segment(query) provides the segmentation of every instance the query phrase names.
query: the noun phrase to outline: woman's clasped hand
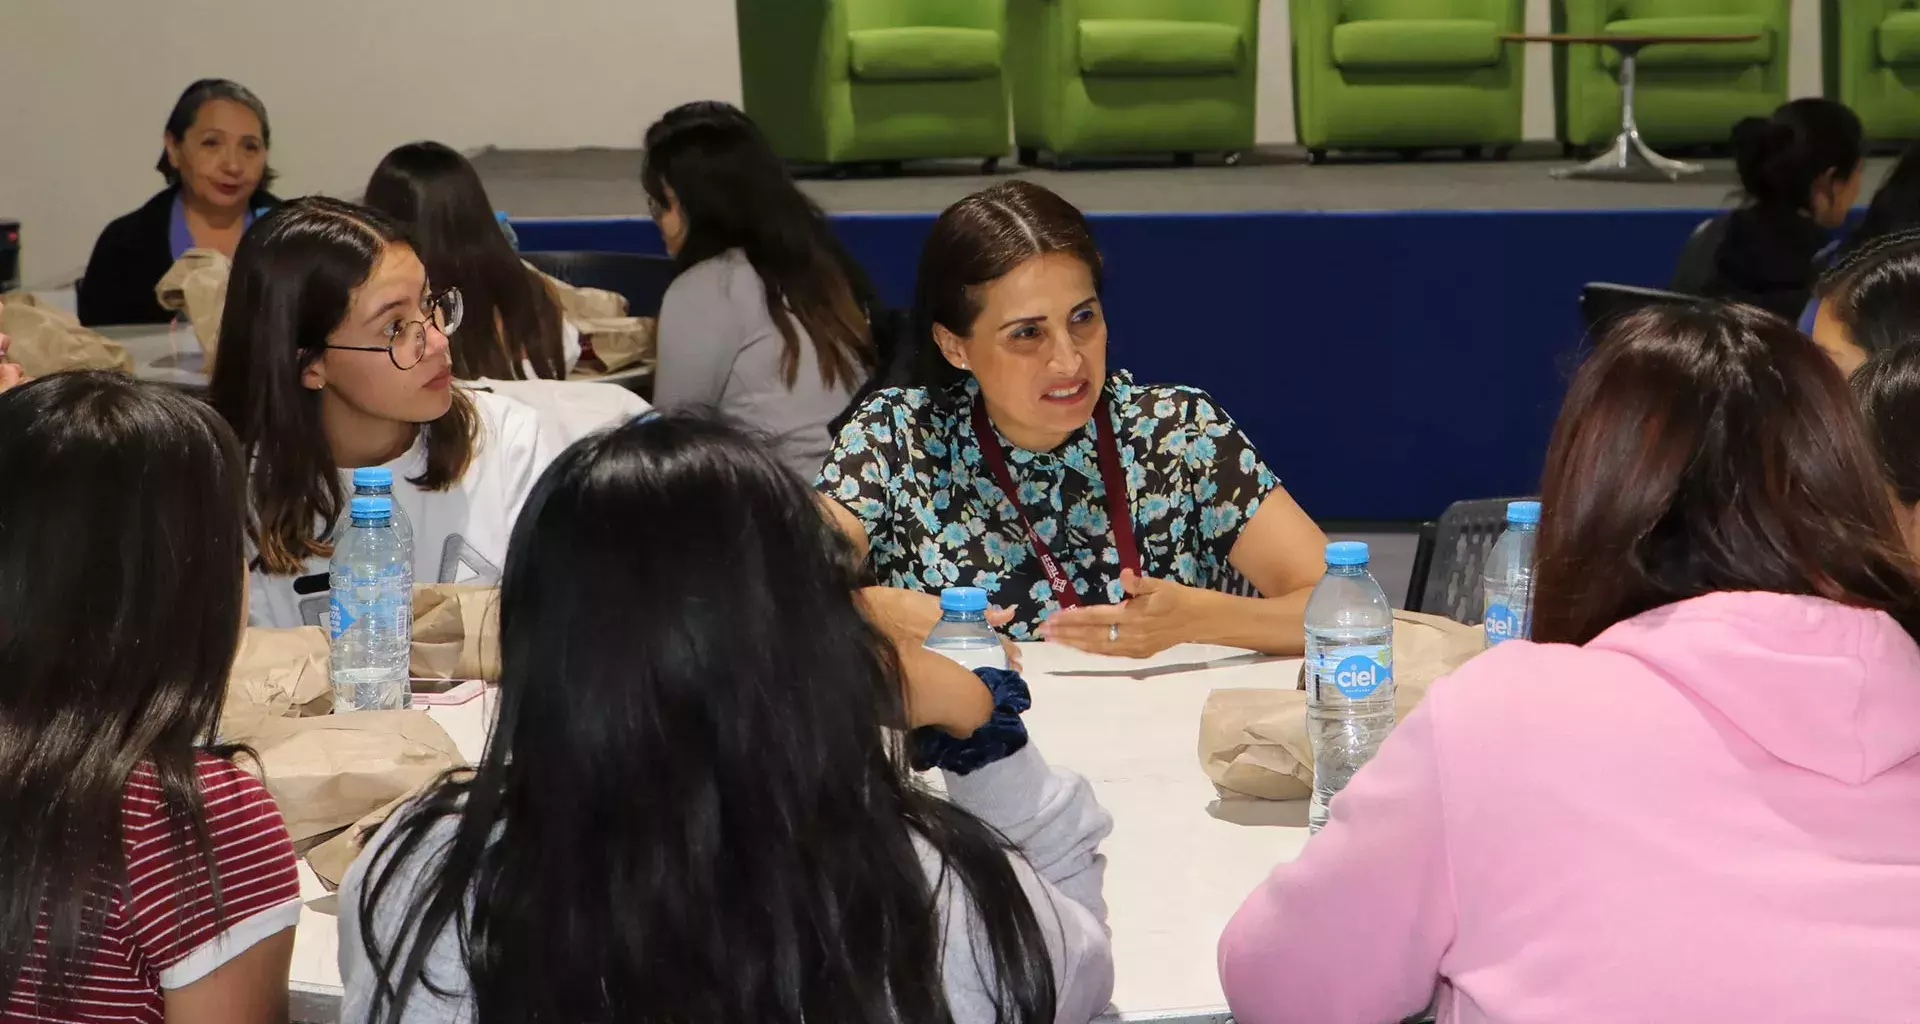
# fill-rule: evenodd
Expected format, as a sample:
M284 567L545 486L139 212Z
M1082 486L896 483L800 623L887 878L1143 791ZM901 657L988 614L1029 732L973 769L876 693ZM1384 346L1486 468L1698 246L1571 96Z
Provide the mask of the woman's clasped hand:
M1207 611L1222 595L1168 580L1144 576L1124 569L1120 580L1127 599L1117 604L1062 609L1043 622L1039 630L1044 639L1092 653L1134 657L1149 657L1179 643L1190 642L1204 631Z

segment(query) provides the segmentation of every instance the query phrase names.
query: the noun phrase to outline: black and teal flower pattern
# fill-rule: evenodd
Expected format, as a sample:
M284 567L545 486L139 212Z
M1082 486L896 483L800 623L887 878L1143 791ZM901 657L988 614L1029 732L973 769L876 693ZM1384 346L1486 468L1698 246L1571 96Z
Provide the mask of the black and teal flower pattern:
M922 389L887 389L872 396L841 432L816 485L821 493L836 500L864 524L869 538L868 567L879 584L933 593L950 586L976 586L1016 614L1008 631L1015 639L1033 639L1039 623L1059 608L1019 519L985 464L969 416L978 385L970 380L939 396ZM1222 589L1233 575L1228 557L1241 530L1279 484L1241 429L1204 391L1180 385L1137 386L1126 372L1117 372L1106 383L1143 567L1147 574L1201 588ZM1082 605L1121 601L1120 560L1109 526L1092 420L1053 452L1037 453L1006 446L1020 507L1073 581Z

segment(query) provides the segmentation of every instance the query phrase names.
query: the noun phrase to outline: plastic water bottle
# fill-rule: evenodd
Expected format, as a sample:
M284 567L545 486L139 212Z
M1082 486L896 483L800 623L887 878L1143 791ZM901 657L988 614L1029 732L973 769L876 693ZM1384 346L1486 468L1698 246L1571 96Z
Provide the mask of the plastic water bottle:
M1331 801L1380 746L1394 727L1393 610L1383 590L1368 570L1370 552L1365 542L1329 543L1326 552L1327 573L1313 591L1305 611L1305 645L1308 733L1314 761L1314 786L1309 815L1310 830L1317 832L1326 822Z
M353 497L350 506L351 526L336 541L332 563L330 621L331 647L330 675L335 713L364 709L391 709L411 707L410 668L412 614L411 549L393 530L391 500L383 496Z
M988 602L984 589L970 587L956 587L943 590L941 596L942 617L929 634L924 646L951 659L970 670L985 667L1006 670L1009 666L1005 650L998 635L986 621Z
M393 475L390 469L383 467L365 467L353 470L352 481L355 496L379 496L389 499L391 510L392 530L411 551L413 539L410 520L397 501L393 501L392 488Z
M1484 569L1483 586L1483 627L1487 649L1508 640L1529 638L1533 607L1532 593L1533 565L1541 507L1538 501L1514 501L1507 506L1507 528L1490 553Z
M506 237L511 247L517 252L520 247L519 237L510 222L509 215L506 211L496 211L495 218L502 232Z

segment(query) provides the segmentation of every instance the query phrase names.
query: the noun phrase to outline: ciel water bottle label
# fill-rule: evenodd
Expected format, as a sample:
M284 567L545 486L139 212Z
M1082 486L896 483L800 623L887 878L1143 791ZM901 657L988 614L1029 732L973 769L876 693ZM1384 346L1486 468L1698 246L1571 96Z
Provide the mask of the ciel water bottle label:
M1503 602L1494 602L1487 605L1483 618L1483 624L1487 641L1491 645L1513 639L1524 638L1527 634L1526 623L1524 613L1516 611Z
M329 611L330 639L338 639L357 619L349 610L345 603L336 595L330 600Z
M1383 645L1359 645L1333 648L1317 655L1313 666L1316 686L1330 684L1349 700L1362 700L1393 681L1391 646Z

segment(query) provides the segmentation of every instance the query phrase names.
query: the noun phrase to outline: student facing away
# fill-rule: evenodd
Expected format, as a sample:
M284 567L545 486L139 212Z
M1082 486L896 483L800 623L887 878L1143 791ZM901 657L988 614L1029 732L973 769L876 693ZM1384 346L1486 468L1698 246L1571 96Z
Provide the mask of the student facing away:
M1437 992L1440 1020L1456 1022L1781 1021L1861 1022L1911 1019L1920 1002L1920 586L1877 463L1838 368L1786 322L1747 308L1708 304L1647 310L1621 321L1574 378L1546 460L1532 642L1506 642L1439 682L1332 804L1329 825L1249 897L1220 940L1221 979L1237 1021L1388 1022L1419 1012Z

